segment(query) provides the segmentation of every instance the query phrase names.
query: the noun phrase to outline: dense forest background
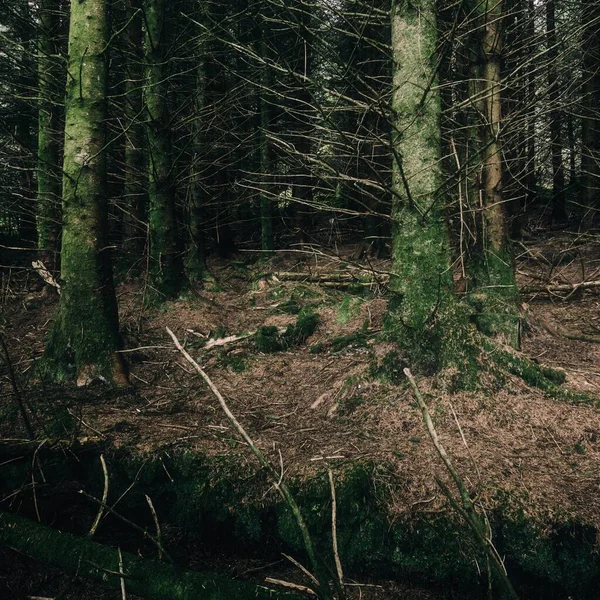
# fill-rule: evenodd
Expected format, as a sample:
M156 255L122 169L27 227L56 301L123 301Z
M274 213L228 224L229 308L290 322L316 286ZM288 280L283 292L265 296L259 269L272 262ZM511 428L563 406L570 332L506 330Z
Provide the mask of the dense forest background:
M535 598L594 598L600 576L597 554L600 439L598 354L600 267L600 3L596 0L81 0L0 0L0 431L0 543L7 567L0 569L0 591L87 598L89 593L23 555L142 597L172 599L209 589L206 598L268 597L255 574L280 551L298 555L310 567L281 577L302 580L289 594L312 592L322 598L466 597ZM375 581L364 589L343 573ZM438 590L397 589L399 581ZM234 569L216 562L236 555Z

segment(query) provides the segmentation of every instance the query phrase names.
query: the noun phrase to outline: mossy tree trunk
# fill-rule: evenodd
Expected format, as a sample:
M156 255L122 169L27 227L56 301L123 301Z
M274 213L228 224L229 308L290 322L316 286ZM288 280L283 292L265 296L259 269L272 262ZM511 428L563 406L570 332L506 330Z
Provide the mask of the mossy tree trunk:
M39 98L38 121L37 216L38 246L40 253L40 258L52 273L58 266L61 226L61 189L59 136L61 117L60 96L59 91L62 80L59 52L60 21L58 8L53 0L40 0L38 8L38 82Z
M12 14L9 18L17 47L22 49L13 68L14 82L15 86L11 92L16 96L13 106L14 114L14 126L13 133L16 146L15 166L18 174L18 188L13 191L18 197L18 234L21 246L35 247L37 242L35 193L33 183L34 164L32 159L35 155L35 141L33 127L35 120L35 108L34 91L36 86L35 67L35 31L31 11L31 6L27 0L18 0L11 8ZM7 17L10 10L6 9Z
M125 108L127 131L125 138L124 191L125 198L124 229L124 248L137 271L141 267L147 235L145 223L147 203L147 177L145 167L144 147L143 104L142 94L143 80L142 49L143 34L142 29L142 13L141 0L129 0L126 11L127 24L126 33L127 56L125 90Z
M394 0L391 11L393 66L392 127L393 174L392 241L393 278L390 285L397 296L390 302L387 327L411 366L423 372L432 372L454 365L462 372L470 358L465 353L469 327L454 294L449 230L446 225L444 199L441 195L442 181L440 116L441 110L436 74L436 47L438 43L435 0Z
M581 161L581 172L584 213L584 227L590 227L591 221L590 216L597 216L600 211L600 41L600 6L596 0L583 0L582 6L583 52L583 83L582 87L583 103L583 115L581 121L582 140Z
M556 28L556 0L546 0L546 29L548 65L548 99L550 110L549 114L552 175L553 184L552 189L552 221L560 223L565 222L567 218L564 169L562 154L563 147L562 140L562 114L557 63L559 52Z
M258 91L259 131L261 188L260 195L261 245L262 250L269 251L274 250L273 227L273 203L268 194L268 181L271 176L271 154L269 137L270 117L270 110L268 93L272 86L269 59L268 22L263 15L260 30L260 38L258 42L259 54L262 59L261 70L261 85Z
M150 280L153 292L153 300L175 297L179 292L183 284L183 263L177 242L177 227L175 205L175 187L173 177L173 165L170 135L170 119L168 107L168 87L167 24L168 0L146 0L145 7L146 32L145 39L145 58L147 66L145 93L145 107L148 121L147 134L148 139L150 262Z
M205 37L207 33L202 33L198 39L196 55L194 109L194 122L192 126L193 144L193 155L190 170L191 187L189 205L189 238L186 265L186 271L190 284L202 284L207 275L205 250L204 219L206 199L206 190L203 180L200 159L205 141L202 117L206 102L206 56L208 48L208 42ZM206 0L198 0L199 14L200 20L208 23L207 14L208 6Z
M525 204L526 208L532 206L537 198L536 152L536 78L534 69L529 69L527 77L527 100L528 104L527 113L527 148L526 199ZM527 48L527 53L529 57L533 57L536 51L535 38L535 13L536 9L534 0L527 0L527 21L526 32L528 41Z
M71 3L70 16L68 77L66 91L65 133L63 172L63 226L61 259L62 292L58 314L52 328L43 363L44 371L53 378L64 378L73 368L79 385L83 385L98 377L114 384L127 384L122 363L118 354L118 316L107 237L106 158L106 89L108 69L107 51L108 33L108 0L82 0Z
M483 120L480 131L482 186L478 239L472 253L469 268L473 281L470 300L476 311L476 320L480 330L490 336L498 337L513 347L519 347L520 318L517 305L518 297L512 254L508 237L507 222L503 192L503 162L500 138L502 121L501 74L502 48L502 0L487 0L477 6L482 12L481 17L483 30L480 55L480 110Z

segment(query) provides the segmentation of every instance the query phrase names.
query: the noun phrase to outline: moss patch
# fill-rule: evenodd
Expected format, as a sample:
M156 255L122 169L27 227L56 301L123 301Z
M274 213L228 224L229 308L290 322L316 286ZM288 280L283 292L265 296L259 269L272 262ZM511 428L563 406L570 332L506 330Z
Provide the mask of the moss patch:
M254 339L257 348L260 352L267 353L271 353L286 350L290 348L304 343L316 330L319 320L319 314L305 309L299 313L294 325L289 324L283 332L274 326L263 326L258 329Z

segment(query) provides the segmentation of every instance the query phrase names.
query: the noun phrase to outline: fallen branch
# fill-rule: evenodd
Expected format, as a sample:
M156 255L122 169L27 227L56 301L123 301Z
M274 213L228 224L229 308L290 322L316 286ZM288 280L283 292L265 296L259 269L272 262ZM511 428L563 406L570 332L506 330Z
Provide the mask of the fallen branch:
M43 280L48 284L56 289L59 295L61 292L61 288L60 284L56 281L51 273L47 269L42 261L33 261L32 266Z
M580 333L571 333L559 327L552 327L545 321L539 317L535 317L534 320L541 328L554 337L559 338L563 338L576 341L581 341L591 343L600 343L600 336L596 336Z
M589 281L571 284L558 284L542 286L526 286L519 289L520 293L523 294L552 293L571 293L580 290L599 288L600 284L599 279L594 281Z
M258 333L258 329L250 332L243 334L229 336L222 338L213 338L208 340L206 344L202 348L203 350L207 350L215 347L219 347L231 343L247 339L254 336ZM282 328L278 328L278 333L281 334L285 333L286 329L285 327L280 327Z
M91 528L90 527L89 537L93 537L101 520L104 511L104 507L107 503L109 484L109 480L107 468L103 453L101 454L100 459L102 467L104 479L104 486L102 500L100 505L94 522Z
M427 406L409 369L404 367L404 373L408 379L422 414L430 438L435 448L456 486L460 497L460 504L454 499L451 493L440 480L436 479L443 493L447 496L453 507L463 518L473 533L475 538L485 552L493 567L508 596L514 600L519 599L507 575L504 564L491 539L491 533L486 525L486 519L480 517L476 510L467 488L451 462L450 458L440 440L432 420Z
M286 281L295 282L316 283L328 287L346 287L349 285L370 286L377 285L384 285L389 283L390 275L385 273L375 275L371 272L360 273L344 272L320 273L286 272L277 272L271 274L262 276L260 279L264 281L270 278L273 281L277 282Z
M3 337L0 334L0 344L4 357L4 361L8 371L9 378L11 383L14 400L17 404L20 413L27 433L32 441L35 437L32 426L26 411L24 402L17 384L16 378L8 350Z
M307 553L319 584L319 592L323 600L333 600L329 587L329 583L321 563L318 558L309 532L299 507L286 483L281 480L280 474L253 441L231 411L221 393L209 377L200 366L183 347L171 330L167 326L166 330L172 339L175 346L184 357L204 380L217 399L226 416L237 432L241 436L257 459L259 463L269 474L275 487L291 511L301 532L305 549Z

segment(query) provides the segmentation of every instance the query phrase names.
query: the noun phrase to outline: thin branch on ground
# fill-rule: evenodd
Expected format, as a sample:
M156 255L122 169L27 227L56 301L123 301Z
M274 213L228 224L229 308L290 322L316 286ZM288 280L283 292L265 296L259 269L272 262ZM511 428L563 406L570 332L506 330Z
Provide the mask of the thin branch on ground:
M95 534L103 515L104 510L103 505L106 505L108 496L109 484L109 478L106 463L103 454L100 455L100 460L102 467L104 478L104 486L102 499L102 503L99 507L95 520L91 527L88 535L91 537Z
M257 459L259 463L269 474L277 490L292 512L302 536L304 545L319 584L319 592L323 600L334 600L329 587L329 582L321 562L317 557L313 542L299 507L293 495L285 482L280 480L280 474L253 441L231 411L221 393L209 377L200 366L183 347L172 331L167 326L166 331L172 339L175 346L183 356L194 368L204 380L217 399L226 416L237 432L241 436Z
M409 368L404 368L404 373L407 377L421 411L429 436L432 441L437 452L455 484L460 496L460 504L454 499L450 491L440 480L436 479L442 491L448 498L452 506L463 518L473 533L475 538L491 561L497 576L508 596L514 600L519 599L509 579L503 562L492 541L488 523L486 528L486 517L482 518L477 512L467 489L440 440L423 397Z

